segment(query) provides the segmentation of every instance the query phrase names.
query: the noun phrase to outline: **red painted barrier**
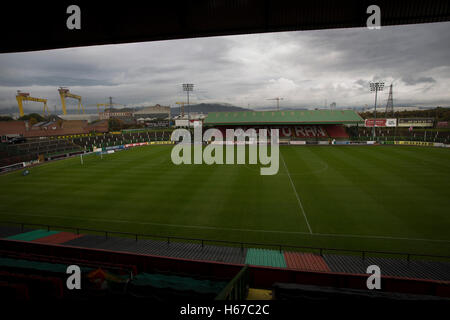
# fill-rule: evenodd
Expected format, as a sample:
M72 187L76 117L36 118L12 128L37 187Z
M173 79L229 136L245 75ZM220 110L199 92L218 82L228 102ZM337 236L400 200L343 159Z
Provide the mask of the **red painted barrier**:
M84 235L78 235L73 233L67 232L59 232L59 233L48 236L34 240L32 241L34 242L50 244L61 244L66 242L83 236Z

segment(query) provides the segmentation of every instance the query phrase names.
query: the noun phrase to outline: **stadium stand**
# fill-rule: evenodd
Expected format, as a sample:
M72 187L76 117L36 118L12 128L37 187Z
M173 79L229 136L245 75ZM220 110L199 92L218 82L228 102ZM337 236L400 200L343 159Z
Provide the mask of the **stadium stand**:
M240 125L236 127L230 126L218 127L224 137L226 136L226 129L235 129L239 128L244 130L251 129L256 129L258 134L259 129L267 129L270 136L270 129L279 129L279 134L280 138L289 138L293 140L326 140L331 137L327 130L328 126L324 125L309 125L305 126L301 125L293 126L279 126L275 125L271 126L244 126Z
M94 260L92 255L89 259L79 258L75 256L65 257L12 250L5 250L1 248L0 253L0 298L7 299L43 300L54 299L80 299L87 300L93 298L144 298L148 301L173 300L188 298L198 300L212 299L220 293L228 282L229 278L218 278L167 271L156 270L149 266L145 272L139 272L135 266L111 261L106 262ZM82 282L83 290L82 294L67 289L65 283L67 266L74 264L80 266L83 275ZM49 232L44 230L35 230L8 238L17 241L32 241L41 237L48 239ZM58 232L49 231L54 235Z
M1 251L0 249L0 253L3 258L15 259L16 260L11 260L14 266L15 261L20 260L24 262L27 267L35 267L34 263L40 263L41 266L49 266L45 263L53 264L66 265L66 270L68 265L77 264L91 268L92 270L99 267L105 269L112 270L119 274L136 275L137 271L136 267L132 265L107 262L101 262L82 259L79 259L75 257L65 258L55 256L39 255L31 253L25 253L10 251ZM65 270L62 267L61 270Z
M171 130L145 130L136 132L118 133L77 134L54 137L27 138L26 142L18 144L12 144L0 143L0 167L10 166L14 164L36 160L41 156L47 160L55 159L85 152L89 152L93 151L94 147L101 148L134 143L158 141L166 141L170 140ZM66 121L71 126L78 126L84 121Z
M120 238L110 237L106 238L98 235L87 235L64 243L64 245L107 250L115 250L120 251L163 256L167 256L184 259L196 259L200 260L242 264L245 262L247 249L220 246L204 245L194 243L180 242L173 242L169 243L165 241L143 239L137 240L129 238Z
M5 155L0 158L0 167L5 167L13 165L19 163L35 160L35 157L32 155L25 155L11 156Z
M327 125L326 128L327 133L330 138L349 138L349 136L345 128L345 127L337 125Z
M285 111L255 111L233 112L213 112L209 113L204 122L205 127L213 127L221 130L222 134L225 134L225 130L230 128L235 129L240 128L244 130L249 128L260 129L279 129L280 139L314 141L327 141L331 139L349 138L344 125L357 125L363 123L363 119L353 110L287 110Z
M170 140L171 131L145 131L141 132L120 133L116 134L111 133L107 134L102 134L91 136L74 137L73 139L68 138L71 142L79 146L87 151L92 151L94 147L106 147L133 143L153 141L166 141Z
M12 226L2 226L0 230L0 237L11 240L51 244L57 244L74 247L117 251L158 256L165 256L180 259L211 261L234 264L263 266L299 270L319 272L333 272L359 274L365 274L368 265L375 264L381 266L385 275L420 279L429 279L445 281L450 281L450 262L415 260L390 257L378 257L332 254L318 254L303 252L254 248L223 246L200 243L180 242L120 237L113 237L106 235L83 234L41 229L31 230L25 230Z
M450 131L445 129L429 129L417 128L410 131L409 128L385 128L381 127L376 129L376 135L378 140L385 141L417 141L438 142L447 144L450 143ZM352 139L361 141L372 140L373 138L372 128L361 127L355 128L350 131L350 135Z
M165 241L143 239L136 242L134 239L119 238L91 235L87 235L68 242L64 245L110 250L165 256L186 259L196 259L206 261L214 261L286 268L313 271L327 271L355 273L365 273L367 266L368 260L359 256L351 256L329 255L319 256L308 253L296 253L265 249L247 248L242 249L230 247L205 245L182 242L174 242L169 244ZM386 259L385 264L390 264L389 275L396 276L408 276L414 278L432 279L450 281L450 262L425 262L409 263L403 259L394 258ZM330 263L339 259L340 262Z
M331 271L336 272L357 273L362 274L366 272L368 266L373 265L377 265L383 270L383 274L391 276L401 276L409 278L425 278L446 281L450 281L449 273L450 271L450 263L446 262L413 260L409 261L394 258L380 257L367 257L363 259L355 256L335 255L324 255L324 259Z
M0 147L5 158L0 158L0 160L11 158L7 161L13 163L37 159L39 155L44 155L45 157L49 157L56 154L65 153L76 152L81 150L81 148L70 141L61 139L56 140L48 139L29 139L25 143L17 144L1 144ZM27 160L19 160L23 158Z
M0 292L24 299L52 299L133 298L137 299L144 298L148 301L167 301L185 300L188 296L190 300L233 299L244 299L252 287L267 288L273 289L275 299L284 300L300 300L331 297L337 296L326 292L331 288L345 294L352 293L353 298L377 298L365 286L367 275L360 273L349 273L324 270L303 270L292 267L292 262L283 263L291 253L262 249L249 249L245 252L246 262L252 263L246 268L243 263L237 264L203 260L198 256L185 259L118 251L111 248L107 250L91 249L74 246L72 242L85 238L83 236L60 245L35 242L36 232L28 241L0 239L0 264L2 271L0 275ZM438 300L450 296L449 278L439 281L383 276L383 299ZM69 264L81 265L83 276L82 280L83 292L82 296L61 286L64 272ZM316 256L309 256L303 260L313 259L315 268L324 268ZM106 238L120 245L124 238ZM37 290L42 291L42 296L36 297ZM144 240L124 239L131 240L137 244ZM49 231L39 230L43 236ZM167 247L177 244L165 242ZM304 286L315 285L306 290ZM302 289L305 296L301 297Z
M67 298L78 299L88 299L91 297L97 297L100 292L105 296L109 296L112 294L124 294L126 284L130 281L130 277L134 268L117 264L94 263L75 259L70 260L59 259L55 257L50 258L31 255L23 255L20 257L4 257L12 254L5 252L1 252L0 263L1 268L0 275L0 281L7 281L7 283L26 288L27 296L21 298L36 300L42 300ZM66 285L67 273L66 274L67 266L73 264L80 266L83 277L82 280L83 294L82 295L76 290L69 290ZM105 291L105 279L108 283Z

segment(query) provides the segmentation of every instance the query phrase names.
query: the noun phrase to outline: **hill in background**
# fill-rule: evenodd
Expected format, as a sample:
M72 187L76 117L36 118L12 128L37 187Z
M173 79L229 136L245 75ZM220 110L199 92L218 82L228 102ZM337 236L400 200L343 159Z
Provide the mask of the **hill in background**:
M190 113L201 113L206 114L210 112L224 112L243 111L247 111L251 109L247 109L227 104L217 103L202 103L198 104L192 104L188 106L185 104L184 109L185 114L189 112ZM172 107L171 110L172 116L180 115L180 107Z

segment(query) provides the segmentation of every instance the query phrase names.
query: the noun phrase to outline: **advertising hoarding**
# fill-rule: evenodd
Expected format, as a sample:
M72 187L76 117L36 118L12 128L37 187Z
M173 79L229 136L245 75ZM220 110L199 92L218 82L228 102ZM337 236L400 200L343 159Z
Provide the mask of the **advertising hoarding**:
M175 126L178 127L189 127L189 120L175 120Z
M408 145L425 146L434 146L434 144L433 142L415 141L395 141L394 144L403 145Z
M399 118L398 121L398 127L433 127L434 123L434 119L432 118Z
M365 127L373 127L375 122L375 126L378 127L395 127L397 124L397 119L393 118L385 119L387 118L381 118L379 119L370 119L366 119L365 122Z

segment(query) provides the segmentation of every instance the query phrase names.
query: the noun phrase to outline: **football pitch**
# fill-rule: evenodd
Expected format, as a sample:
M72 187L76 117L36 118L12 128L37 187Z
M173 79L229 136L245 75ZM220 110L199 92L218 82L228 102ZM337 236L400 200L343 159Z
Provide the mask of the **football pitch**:
M145 146L106 155L83 156L83 165L78 157L47 163L30 169L30 174L24 177L20 171L0 176L0 220L169 236L285 245L450 255L450 149L439 148L394 146L281 146L279 172L272 176L260 176L260 165L173 165L170 157L172 146Z

